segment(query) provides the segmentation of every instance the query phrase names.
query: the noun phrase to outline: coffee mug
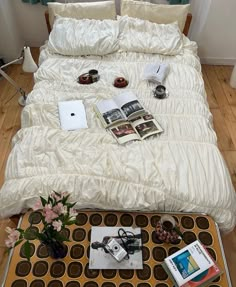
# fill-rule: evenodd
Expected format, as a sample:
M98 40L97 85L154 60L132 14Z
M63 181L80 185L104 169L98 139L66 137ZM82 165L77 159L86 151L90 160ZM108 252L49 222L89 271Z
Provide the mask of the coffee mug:
M160 222L164 230L169 231L174 230L174 229L176 226L176 222L173 216L168 215L164 215L162 216L161 217Z
M97 82L98 81L100 77L97 70L95 69L91 69L90 71L89 69L89 74L92 79L92 82Z
M155 98L162 99L166 98L168 95L168 91L167 91L165 86L163 85L158 85L153 92Z

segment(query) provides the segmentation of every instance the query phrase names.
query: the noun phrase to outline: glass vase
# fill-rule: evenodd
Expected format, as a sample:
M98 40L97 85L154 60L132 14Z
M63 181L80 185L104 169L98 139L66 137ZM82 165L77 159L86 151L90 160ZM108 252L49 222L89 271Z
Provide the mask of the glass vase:
M62 242L58 241L54 239L51 239L53 240L41 242L46 246L48 253L48 255L54 259L60 259L64 258L67 254L67 250L68 250L67 246Z
M44 230L43 234L42 243L46 246L48 253L48 255L55 259L58 259L63 258L67 255L68 247L62 242L64 241L60 241L55 238L56 234L56 233L51 227L48 229Z

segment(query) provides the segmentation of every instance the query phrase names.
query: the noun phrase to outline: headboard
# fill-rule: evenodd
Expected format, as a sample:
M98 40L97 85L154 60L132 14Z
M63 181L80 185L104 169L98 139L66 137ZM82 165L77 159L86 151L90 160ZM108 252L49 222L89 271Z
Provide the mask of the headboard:
M186 37L188 34L192 19L192 14L188 13L185 24L183 32L183 33ZM49 20L49 15L48 11L45 11L45 18L47 26L48 32L49 34L51 31L51 26Z

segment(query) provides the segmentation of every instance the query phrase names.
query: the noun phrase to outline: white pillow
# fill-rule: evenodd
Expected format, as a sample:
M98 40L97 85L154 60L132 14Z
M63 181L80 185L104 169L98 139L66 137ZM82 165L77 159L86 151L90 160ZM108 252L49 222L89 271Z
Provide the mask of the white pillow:
M107 19L111 19L115 20L116 18L116 13L115 2L114 0L112 1L93 2L75 3L69 3L65 4L59 3L48 3L49 20L51 27L53 27L54 19L56 15L58 15L64 17L78 19L95 19L100 20Z
M169 24L161 24L151 23L150 21L133 18L126 16L118 17L118 19L120 30L119 43L121 50L125 51L129 51L147 53L155 53L167 55L173 55L180 54L183 48L182 35L179 29L177 22Z
M65 55L77 56L88 55L105 55L117 51L119 48L118 40L119 30L118 22L113 20L91 20L87 19L79 20L68 18L57 17L54 23L52 31L49 36L48 46L51 52L60 54Z
M160 24L168 24L177 21L179 26L180 30L183 31L188 13L190 9L190 4L184 5L166 5L156 4L145 2L125 0L121 0L121 16L128 15L128 16L145 20L149 20L149 21Z

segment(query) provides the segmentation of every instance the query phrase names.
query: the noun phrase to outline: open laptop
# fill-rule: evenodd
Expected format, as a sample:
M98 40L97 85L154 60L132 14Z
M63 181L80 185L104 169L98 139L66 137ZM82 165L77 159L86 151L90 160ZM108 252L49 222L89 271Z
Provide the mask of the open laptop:
M74 101L66 101L58 102L59 114L60 119L61 127L64 130L76 130L84 128L88 128L87 122L85 109L82 100L76 100Z

